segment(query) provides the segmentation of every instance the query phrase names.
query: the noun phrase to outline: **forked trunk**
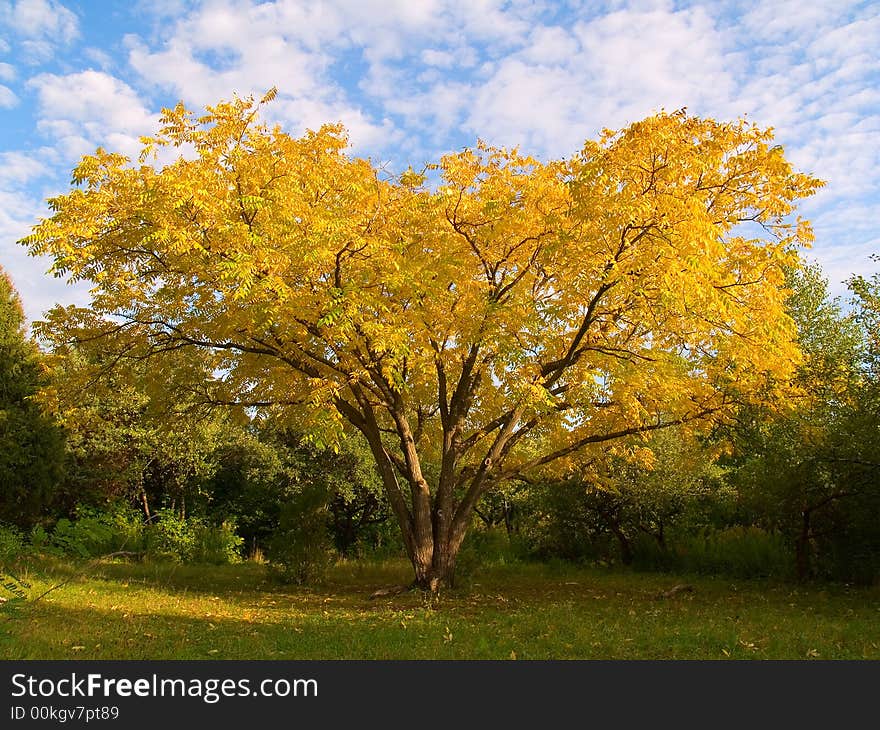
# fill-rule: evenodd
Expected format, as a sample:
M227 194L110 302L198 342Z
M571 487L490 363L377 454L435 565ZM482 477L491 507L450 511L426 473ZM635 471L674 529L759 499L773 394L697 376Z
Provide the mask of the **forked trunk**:
M449 541L437 541L429 555L420 551L410 557L415 573L414 585L425 592L436 593L445 588L453 587L455 575L455 565L459 546L454 547Z
M399 455L393 454L383 439L372 405L357 386L353 385L351 389L363 411L359 411L342 400L338 405L340 412L365 435L378 467L389 502L401 528L404 545L414 569L414 586L433 593L453 585L456 559L478 500L487 488L491 469L500 465L503 448L510 438L521 414L521 408L514 409L496 437L488 455L466 480L457 466L460 444L456 446L456 437L468 409L470 396L466 390L453 397L456 407L449 406L444 422L443 454L439 479L433 491L423 473L417 444L420 434L410 428L401 394L388 390L389 412L399 439ZM473 349L463 376L468 381L478 350ZM463 486L461 499L455 499L455 490ZM403 485L409 485L409 496L404 493ZM468 387L476 387L478 376Z

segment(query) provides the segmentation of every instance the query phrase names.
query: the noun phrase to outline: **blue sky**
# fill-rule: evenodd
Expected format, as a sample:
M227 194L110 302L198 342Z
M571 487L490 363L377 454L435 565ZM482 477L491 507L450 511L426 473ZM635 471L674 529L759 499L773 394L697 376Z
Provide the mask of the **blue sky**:
M192 108L276 86L280 93L267 112L294 134L332 120L348 126L354 151L401 171L482 138L494 144L516 145L541 158L568 156L604 127L618 128L665 107L728 120L743 115L775 132L795 165L828 181L827 187L800 209L814 224L818 239L807 256L821 262L836 294L844 293L846 276L880 269L868 256L880 251L880 3L839 0L764 0L760 2L585 1L415 0L136 1L131 3L45 0L0 0L0 263L12 276L31 319L56 303L86 303L87 292L45 275L49 261L32 259L15 243L45 211L45 198L66 189L76 160L99 145L136 156L139 136L154 131L160 109L181 99Z

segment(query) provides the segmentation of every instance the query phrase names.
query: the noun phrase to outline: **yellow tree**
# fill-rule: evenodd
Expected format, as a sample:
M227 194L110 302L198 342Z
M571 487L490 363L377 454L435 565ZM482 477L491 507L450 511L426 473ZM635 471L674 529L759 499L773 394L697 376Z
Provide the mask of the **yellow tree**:
M273 408L281 418L292 412L325 443L347 423L365 435L398 521L419 587L434 590L452 580L456 556L480 496L494 484L546 470L582 468L617 440L673 425L698 428L731 412L740 398L768 398L798 358L792 324L784 311L783 267L797 263L797 246L811 237L806 222L788 220L798 198L811 194L821 182L793 171L769 132L742 121L725 124L680 113L658 114L618 132L607 132L567 160L541 162L522 153L483 145L445 156L428 170L432 182L411 170L392 180L368 160L349 156L344 129L329 124L298 139L260 122L254 99L234 99L196 117L181 105L165 112L160 131L146 143L139 165L100 149L74 169L72 191L49 201L53 212L23 241L34 254L52 254L55 273L94 283L91 310L55 309L43 326L130 357L172 357L184 348L200 352L217 378L205 388L209 401ZM186 153L160 168L154 152Z

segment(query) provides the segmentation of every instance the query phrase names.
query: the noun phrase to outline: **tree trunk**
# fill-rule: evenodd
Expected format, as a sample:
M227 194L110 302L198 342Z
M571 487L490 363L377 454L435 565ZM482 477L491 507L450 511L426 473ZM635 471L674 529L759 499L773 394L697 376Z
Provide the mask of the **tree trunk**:
M386 494L400 526L405 547L415 573L414 586L433 593L453 585L456 559L479 499L489 486L493 467L497 469L503 460L505 446L511 439L524 407L516 406L504 420L504 424L497 432L485 458L470 474L458 469L458 461L463 451L460 432L469 409L472 392L480 378L471 374L478 350L473 347L455 391L447 400L444 374L439 370L441 397L441 418L444 431L440 474L433 492L423 473L417 443L420 437L419 426L413 432L408 419L406 405L400 393L384 380L381 373L373 373L373 381L384 397L383 405L393 422L399 451L383 442L382 433L391 429L380 427L371 401L355 381L349 387L360 409L341 399L337 401L337 409L365 436L381 475ZM462 497L456 500L456 491L461 487ZM408 486L408 495L403 491Z
M802 512L802 521L801 530L796 540L795 548L796 556L796 569L798 580L807 580L811 575L810 545L811 537L811 508L805 508Z
M151 511L149 505L147 494L145 490L142 485L140 496L141 496L142 507L144 511L146 520L148 523L152 521L152 516Z
M457 555L457 550L454 555L448 545L444 546L436 545L431 561L425 564L417 560L412 560L415 573L414 585L423 591L434 593L438 592L443 588L452 587L454 583L455 563Z
M633 561L633 555L630 540L623 531L618 523L611 522L608 526L617 539L619 543L622 563L627 566L631 565Z
M507 534L510 539L517 531L517 527L514 521L514 506L510 504L506 499L504 502L504 522Z

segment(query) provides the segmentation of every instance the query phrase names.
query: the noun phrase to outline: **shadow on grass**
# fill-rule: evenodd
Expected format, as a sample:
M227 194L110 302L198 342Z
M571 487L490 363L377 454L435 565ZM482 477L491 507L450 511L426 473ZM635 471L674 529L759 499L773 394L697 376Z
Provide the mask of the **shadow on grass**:
M196 615L201 606L191 606L187 615L159 610L148 613L134 613L123 608L112 610L52 603L24 604L0 623L0 656L5 659L332 659L467 658L471 652L466 646L451 651L448 622L430 610L415 608L397 610L362 608L302 600L290 605L242 611L239 616L217 615L209 611ZM502 648L492 655L505 656Z
M73 561L41 557L10 566L17 576L24 576L27 583L36 576L39 583L31 592L31 599L56 585L52 593L68 586L91 581L105 581L127 586L134 585L192 594L222 595L226 598L257 593L336 595L349 594L354 598L366 599L376 588L407 583L411 578L409 564L401 560L391 560L374 563L341 563L331 570L325 580L306 586L281 583L272 576L266 564L244 563L229 565L185 565L171 562L87 561Z
M612 572L578 568L549 572L532 565L494 567L472 575L466 588L446 592L437 600L415 592L370 602L367 597L376 586L405 582L410 570L404 562L336 565L323 585L305 588L279 586L266 578L264 565L186 566L117 563L100 565L94 574L75 579L40 601L10 601L0 609L0 656L7 659L332 659L679 658L880 658L880 618L877 590L838 591L714 578L694 578L694 591L661 600L656 595L682 577ZM63 575L76 575L76 568L44 566L40 574L32 567L35 592Z

